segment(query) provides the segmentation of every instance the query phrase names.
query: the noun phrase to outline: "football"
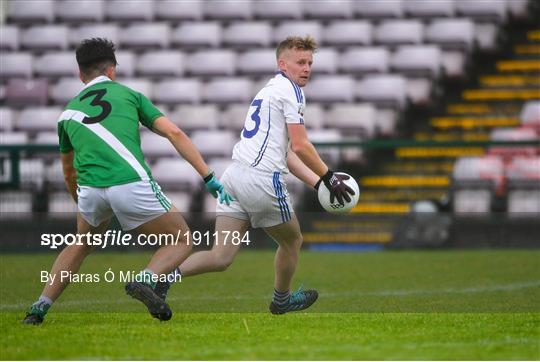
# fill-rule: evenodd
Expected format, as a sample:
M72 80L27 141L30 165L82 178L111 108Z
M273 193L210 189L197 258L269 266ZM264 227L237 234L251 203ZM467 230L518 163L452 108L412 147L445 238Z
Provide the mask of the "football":
M348 203L345 199L343 205L341 204L335 198L333 203L330 202L330 193L328 189L323 182L321 183L318 189L318 199L322 207L327 211L333 213L342 213L349 212L357 203L359 199L360 193L359 187L357 183L352 176L341 172L337 172L337 174L346 175L350 177L349 179L344 181L355 193L354 195L350 195L352 200Z

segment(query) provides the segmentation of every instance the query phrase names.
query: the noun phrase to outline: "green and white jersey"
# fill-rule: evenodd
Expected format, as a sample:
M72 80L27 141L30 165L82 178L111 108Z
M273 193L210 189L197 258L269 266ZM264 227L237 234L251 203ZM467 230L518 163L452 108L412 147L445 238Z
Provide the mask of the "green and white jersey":
M139 122L151 129L154 121L163 114L144 95L113 81L105 76L100 76L88 83L78 95L69 102L58 121L58 130L60 150L63 154L74 150L74 166L77 171L77 181L79 185L98 187L107 187L124 184L136 181L152 179L149 167L146 165L140 145Z

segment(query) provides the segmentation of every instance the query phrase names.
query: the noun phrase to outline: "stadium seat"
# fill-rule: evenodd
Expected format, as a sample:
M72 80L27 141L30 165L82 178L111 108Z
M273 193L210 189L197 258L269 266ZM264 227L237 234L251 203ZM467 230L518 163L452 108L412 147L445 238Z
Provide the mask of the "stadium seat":
M524 105L521 111L520 116L521 124L526 127L534 127L540 129L540 101L527 101Z
M56 131L57 129L58 119L62 112L62 107L29 107L24 109L20 113L16 124L16 128L21 131L25 131L35 133L39 131Z
M424 45L424 46L400 46L393 55L390 63L393 70L409 75L426 76L434 78L437 78L440 72L441 66L441 52L439 48L435 46Z
M454 0L408 0L403 2L403 7L406 14L415 17L427 18L438 17L453 17L455 13L455 9Z
M164 157L176 156L178 153L170 142L166 138L159 135L150 131L144 131L140 133L141 144L141 148L145 157L151 158Z
M324 30L323 36L324 42L329 45L341 46L346 45L346 46L355 45L369 45L372 41L372 24L366 21L354 21L335 21L330 23Z
M536 182L536 186L540 189L540 156L534 155L530 157L518 156L514 157L508 165L506 165L505 173L508 180L530 180Z
M12 78L7 82L6 90L5 103L14 106L39 105L45 105L48 103L49 91L49 85L46 79L18 79Z
M495 141L534 141L539 139L539 138L536 132L533 128L496 128L491 131L490 140ZM511 147L499 146L491 146L488 150L489 154L493 155L497 155L504 158L506 161L510 161L514 156L535 156L538 149L540 152L540 147L536 147L532 145L530 146L515 146Z
M511 1L507 1L507 4L506 2L508 12L511 17L517 19L526 19L530 13L528 9L529 0L513 0Z
M183 23L174 29L171 36L171 44L177 46L184 48L209 47L217 47L221 44L222 32L220 24L216 21L205 21L201 22L187 22Z
M21 185L23 189L41 190L43 186L45 169L44 162L42 159L22 159L19 163L20 177Z
M29 138L27 133L25 132L2 132L0 135L0 144L4 145L23 144L27 144Z
M454 191L453 197L454 213L460 215L487 215L491 210L492 198L492 194L489 190L483 189L463 189Z
M214 78L206 84L204 92L204 99L209 102L221 103L246 102L246 104L251 100L253 83L248 78L238 77L230 77L228 78Z
M319 43L322 39L322 28L320 23L316 21L284 21L277 26L274 30L274 42L278 43L284 40L288 37L293 36L299 36L303 37L308 35L314 38Z
M170 38L171 32L169 26L165 23L132 23L126 28L120 30L120 42L123 47L128 47L136 49L142 49L146 50L149 48L167 48L170 42Z
M388 72L390 56L389 51L384 47L349 47L339 58L339 69L343 72L357 74L373 73L375 72L384 73Z
M253 3L254 9L254 15L256 18L263 19L279 20L288 19L301 19L303 16L302 0L275 1L271 0L258 0Z
M355 82L352 77L344 75L334 75L332 76L319 76L312 79L304 89L305 94L308 101L321 102L321 103L338 102L351 102L354 98L354 90Z
M313 74L333 74L337 72L338 64L338 53L334 49L330 48L324 48L317 51L313 56L313 61L312 70Z
M154 87L153 83L146 78L121 78L123 79L118 79L118 83L122 84L127 87L146 96L147 98L152 99L154 98Z
M117 76L124 77L131 77L135 74L136 64L136 56L134 52L128 51L116 51L115 54L118 64L116 68L116 72Z
M3 132L9 132L13 129L15 116L16 116L15 111L10 108L6 107L0 107L0 130Z
M254 50L249 50L239 55L238 62L238 69L239 73L253 75L270 75L276 72L277 66L275 49L256 49Z
M321 104L309 102L303 113L303 117L305 121L305 128L310 129L317 130L322 128L325 122L326 112Z
M193 53L189 58L187 65L187 68L190 74L195 75L209 76L224 75L233 75L236 67L236 54L234 51L226 49L217 49L215 50L204 50Z
M454 187L458 189L483 189L491 192L495 191L497 194L501 194L504 189L504 166L502 161L499 157L491 156L486 156L482 157L462 157L457 159L455 163L452 175L454 183Z
M180 1L176 0L161 0L156 2L155 7L155 13L156 19L161 20L183 21L188 20L201 20L203 16L203 2L200 0Z
M505 21L507 13L506 4L506 0L492 0L488 1L484 0L469 0L467 1L456 1L455 4L456 10L458 15L484 20L493 20L501 22Z
M58 132L38 132L32 142L33 144L52 145L58 146L59 144ZM57 157L56 153L54 156Z
M308 0L303 2L304 9L304 13L307 18L322 19L322 20L329 19L344 19L349 18L353 15L352 1L348 0L326 1L312 0Z
M65 191L57 191L49 193L48 198L48 208L47 208L49 215L47 216L54 218L64 218L68 215L65 214L73 214L77 213L78 209L77 205L69 193Z
M423 38L423 24L417 20L385 20L380 25L375 28L374 39L377 43L386 45L411 44L418 44L422 42Z
M0 27L0 50L6 50L15 51L19 49L20 45L20 34L19 27L12 25L8 25L2 24Z
M38 22L44 22L51 23L54 19L54 4L55 4L54 0L43 0L39 1L31 0L19 0L17 1L11 1L7 3L8 8L6 13L8 20L13 22L30 23L34 24Z
M75 29L72 29L69 34L69 41L71 46L77 46L82 40L97 37L105 38L111 41L118 46L119 42L119 27L115 24L103 24L87 24Z
M489 23L483 24L476 23L474 27L475 31L475 40L477 45L480 50L485 51L492 51L496 50L497 46L497 39L498 29L497 25Z
M389 137L393 137L397 135L398 112L394 109L384 108L377 108L376 133L379 135Z
M506 168L506 175L508 182L508 212L510 216L523 217L533 217L537 218L540 214L540 156L533 157L515 157L512 161Z
M54 85L50 87L50 97L54 103L59 105L63 105L79 94L79 92L83 89L84 85L78 78L62 78Z
M432 101L432 97L433 81L429 78L413 78L409 77L406 81L406 89L407 99L413 104L419 106L428 106Z
M178 79L170 79L155 83L154 86L154 98L156 102L168 104L187 103L200 103L202 91L200 82L196 79L176 78Z
M468 50L472 48L474 40L474 23L469 19L435 19L426 27L425 36L426 42L437 44L446 48L456 48Z
M122 0L110 0L106 2L106 15L107 19L115 21L151 21L154 17L155 8L154 6L155 2L151 0L140 0L136 1Z
M60 3L57 3L56 15L61 21L66 23L77 22L102 22L105 17L105 4L103 0L65 0Z
M248 111L249 107L247 103L235 103L227 105L225 111L221 112L221 116L219 120L219 127L235 132L240 133L244 126L245 121Z
M151 168L153 177L164 189L192 191L196 190L202 184L202 180L200 176L188 162L178 157L173 158L162 158L158 159L154 166Z
M341 141L343 137L341 136L340 132L334 129L321 129L317 130L308 130L307 132L309 140L314 143L321 142L337 142ZM317 150L319 154L325 163L331 168L335 168L338 164L340 160L341 153L339 148L333 147L318 147Z
M161 51L153 51L142 54L138 57L136 69L139 75L146 76L180 76L184 73L185 63L185 59L184 54L179 51L171 50L165 50Z
M0 68L0 78L23 77L29 78L32 76L33 68L33 58L30 53L16 52L10 53L6 53L2 52L0 55L0 64L2 65Z
M219 112L217 106L212 104L208 104L206 105L182 105L178 107L171 113L169 118L180 128L185 131L199 130L202 129L209 130L216 129L218 125Z
M223 40L225 44L229 46L240 47L254 46L265 47L270 46L272 39L272 28L270 24L266 22L237 22L228 26L224 31Z
M454 50L442 50L441 62L442 68L446 77L451 78L461 78L465 77L465 66L467 61L466 56L462 51Z
M68 48L68 27L64 25L41 25L37 26L33 26L28 29L23 31L21 35L21 47L26 49L35 50L64 50Z
M508 196L508 206L507 210L510 217L518 217L522 218L525 217L529 218L533 218L537 220L540 215L540 190L510 190Z
M10 219L25 218L25 213L32 213L32 193L28 191L5 191L0 193L0 218L5 219Z
M170 191L164 190L165 194L176 208L180 212L185 213L190 212L192 202L193 194L192 192L180 191Z
M530 128L496 128L492 130L490 136L490 140L495 141L533 141L537 139L536 131Z
M357 95L360 100L371 102L382 105L389 105L401 109L405 106L406 98L406 82L405 78L399 75L368 75L358 83L357 90Z
M205 17L212 19L228 20L235 19L247 20L251 18L253 14L253 5L251 0L240 1L234 0L205 0L203 8Z
M34 60L34 70L37 75L56 78L57 77L65 76L78 77L79 71L75 56L73 52L69 52L58 52L46 53Z
M375 107L369 103L345 104L340 103L332 105L326 114L324 126L328 128L338 129L343 135L363 138L361 139L370 139L375 136L376 126L376 115L377 111Z
M240 137L238 132L219 130L221 131L196 131L192 133L191 138L192 141L204 157L230 157L234 146Z
M365 0L363 1L354 1L354 12L362 17L371 18L398 18L403 16L403 0L387 0L383 1L375 0Z

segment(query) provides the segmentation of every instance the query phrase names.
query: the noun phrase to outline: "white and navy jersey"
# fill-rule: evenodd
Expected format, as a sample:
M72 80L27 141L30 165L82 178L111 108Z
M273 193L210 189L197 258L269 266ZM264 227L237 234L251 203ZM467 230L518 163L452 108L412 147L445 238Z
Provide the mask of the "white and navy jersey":
M305 98L302 89L286 76L283 72L279 72L256 95L250 106L241 135L241 140L234 146L232 159L261 171L288 173L287 162L287 154L289 146L289 140L287 124L304 124L303 114L305 106Z

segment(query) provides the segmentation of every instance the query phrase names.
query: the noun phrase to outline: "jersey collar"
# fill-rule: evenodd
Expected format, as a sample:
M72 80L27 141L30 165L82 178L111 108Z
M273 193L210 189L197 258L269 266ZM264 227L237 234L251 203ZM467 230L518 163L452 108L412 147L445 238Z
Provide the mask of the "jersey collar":
M299 85L295 82L290 79L284 72L280 70L281 71L279 71L275 74L279 75L280 74L284 77L290 81L295 85L299 87Z
M104 82L107 81L112 81L110 78L104 75L102 75L95 78L84 86L82 90L86 89L98 83Z

